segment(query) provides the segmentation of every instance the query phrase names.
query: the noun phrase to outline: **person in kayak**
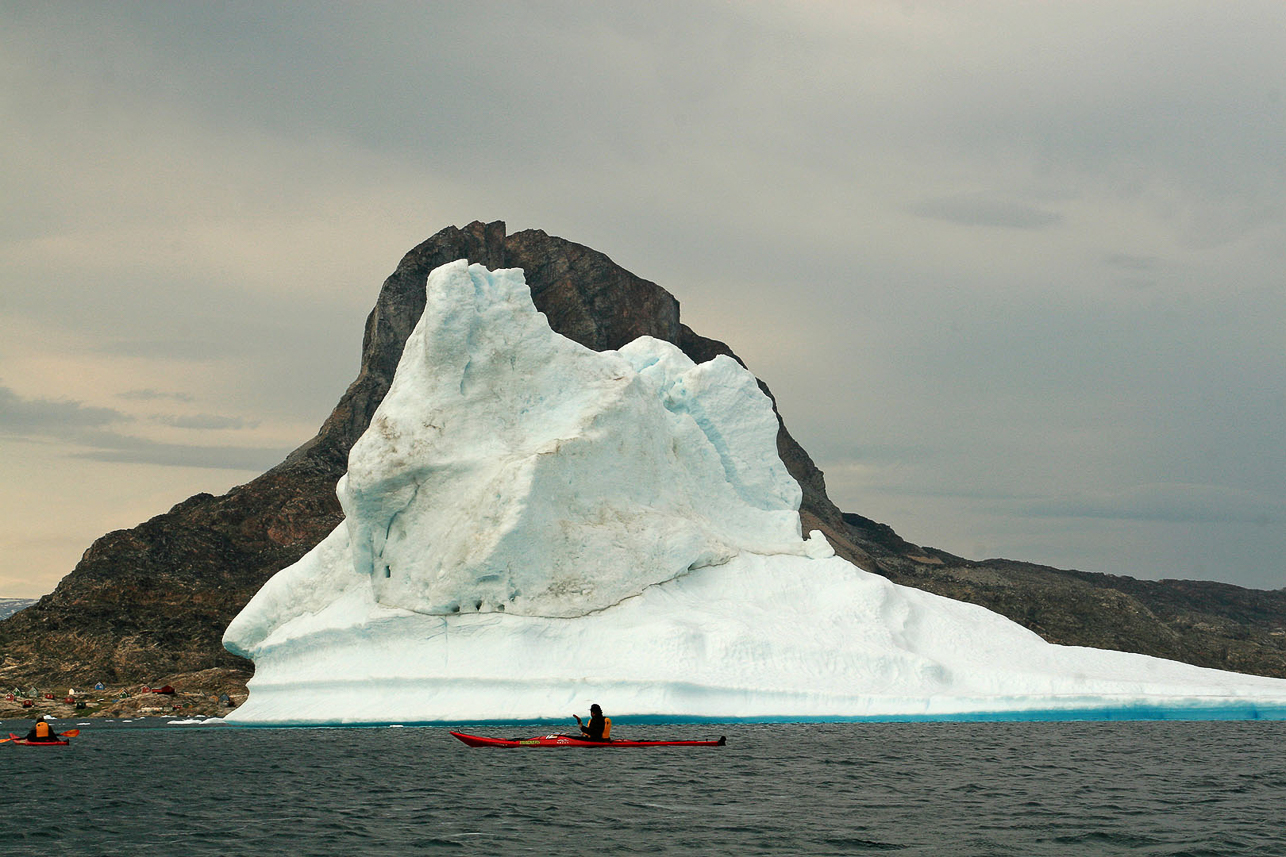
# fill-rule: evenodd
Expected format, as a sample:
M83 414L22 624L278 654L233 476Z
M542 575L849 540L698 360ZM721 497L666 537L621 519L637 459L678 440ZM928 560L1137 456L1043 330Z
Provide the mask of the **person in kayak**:
M30 742L54 742L59 740L59 736L44 718L38 718L33 726L26 736L26 740Z
M590 720L588 724L584 723L578 715L574 715L584 739L592 741L609 742L610 738L611 723L610 718L605 718L599 705L593 703L590 708Z

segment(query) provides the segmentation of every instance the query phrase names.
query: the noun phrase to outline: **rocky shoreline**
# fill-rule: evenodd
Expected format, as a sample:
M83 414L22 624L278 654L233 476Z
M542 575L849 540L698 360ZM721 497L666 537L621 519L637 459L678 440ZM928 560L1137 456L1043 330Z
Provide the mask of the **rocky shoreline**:
M152 716L171 718L222 717L243 703L248 695L246 684L250 676L246 671L216 668L193 673L178 673L161 677L152 683L96 688L36 688L6 689L0 696L0 719L22 719L48 715L60 720L103 718L131 719ZM173 692L163 692L162 688L170 688Z

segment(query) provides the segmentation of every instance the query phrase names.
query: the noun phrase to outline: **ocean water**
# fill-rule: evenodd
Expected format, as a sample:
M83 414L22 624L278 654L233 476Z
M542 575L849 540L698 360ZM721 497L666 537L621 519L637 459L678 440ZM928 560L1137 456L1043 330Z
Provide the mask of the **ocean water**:
M617 737L729 738L725 748L471 750L440 728L287 729L168 726L156 720L122 725L90 720L69 748L0 747L6 810L0 817L0 855L340 855L463 854L496 855L846 855L890 852L905 855L1286 855L1286 723L1280 721L769 724L613 724ZM490 726L465 730L506 738L550 731ZM5 733L27 726L10 721L0 726Z

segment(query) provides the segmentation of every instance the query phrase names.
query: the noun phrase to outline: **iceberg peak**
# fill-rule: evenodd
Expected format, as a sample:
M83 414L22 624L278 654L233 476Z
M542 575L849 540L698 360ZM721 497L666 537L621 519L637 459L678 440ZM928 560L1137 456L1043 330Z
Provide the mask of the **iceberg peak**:
M491 270L459 260L438 268L428 277L426 309L406 344L391 387L349 455L349 469L336 488L346 517L328 555L345 568L327 568L324 576L334 587L369 589L368 598L380 607L433 615L480 612L567 618L598 611L698 567L724 563L739 553L807 555L798 514L801 492L775 452L777 421L770 402L749 372L726 355L698 365L670 343L644 336L616 351L596 352L555 333L533 304L521 269ZM294 618L265 606L288 600L257 596L229 628L227 640L238 651L252 651L263 635ZM264 587L270 593L315 564L303 561Z

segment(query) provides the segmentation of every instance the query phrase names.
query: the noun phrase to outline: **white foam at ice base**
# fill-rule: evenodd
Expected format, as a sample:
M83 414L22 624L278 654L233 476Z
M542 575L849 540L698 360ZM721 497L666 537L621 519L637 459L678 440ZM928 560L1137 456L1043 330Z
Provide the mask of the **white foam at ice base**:
M206 718L200 717L195 718L179 719L167 721L167 725L226 725L225 721L221 718L215 717L210 717Z
M1140 655L1052 645L994 612L890 583L835 556L820 532L803 539L797 511L801 493L776 454L776 416L749 372L727 357L696 365L671 344L644 337L615 352L596 353L554 333L533 306L520 271L489 271L459 261L430 274L426 311L407 343L392 387L350 456L350 469L337 488L347 519L307 555L271 579L227 629L225 646L257 663L249 700L225 719L235 723L398 723L561 719L597 700L616 717L761 719L950 716L980 712L1069 712L1148 705L1192 710L1231 705L1250 710L1286 705L1286 681L1209 670Z

